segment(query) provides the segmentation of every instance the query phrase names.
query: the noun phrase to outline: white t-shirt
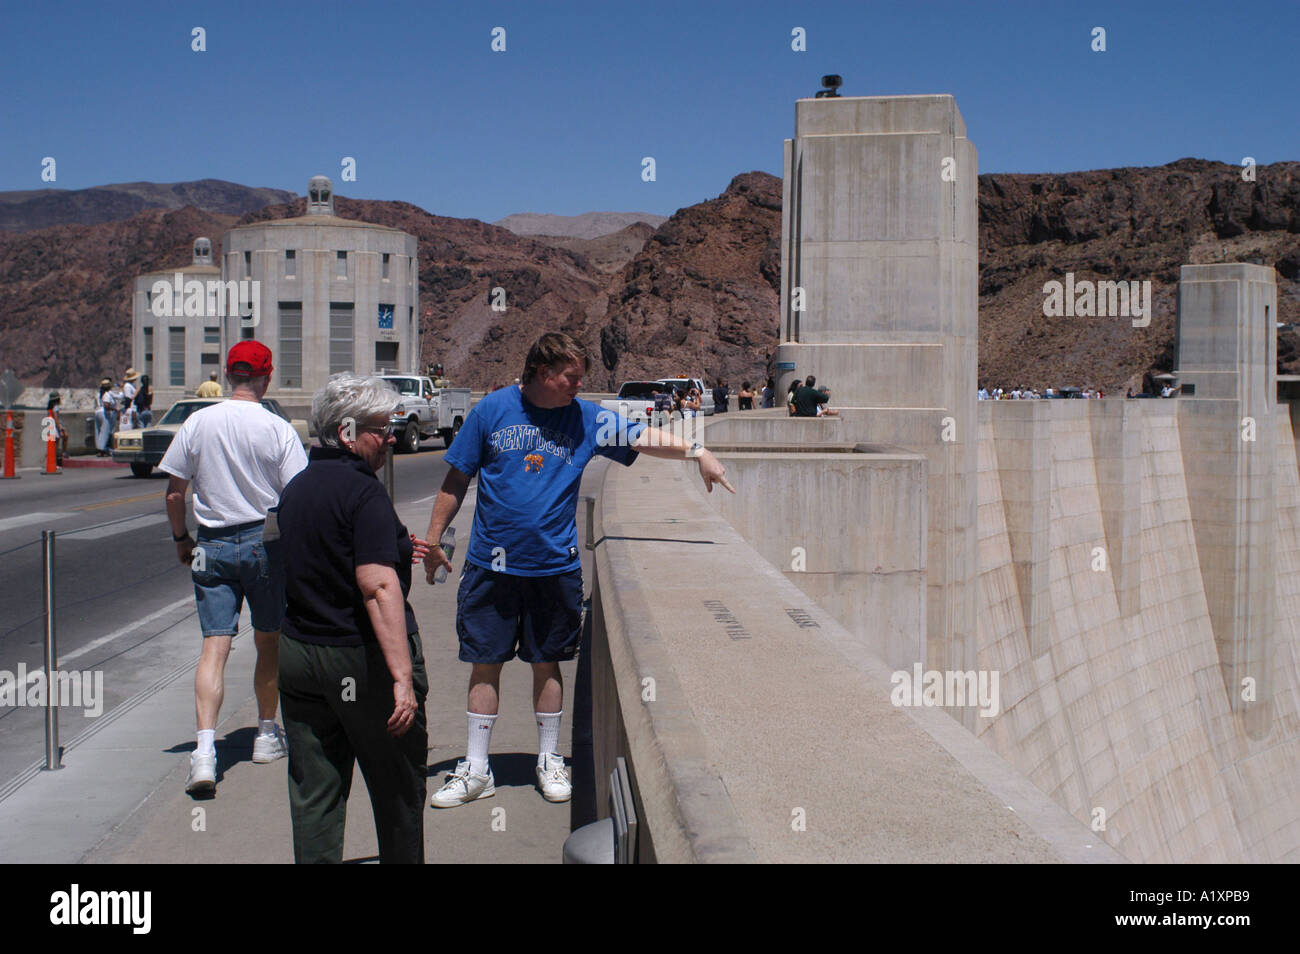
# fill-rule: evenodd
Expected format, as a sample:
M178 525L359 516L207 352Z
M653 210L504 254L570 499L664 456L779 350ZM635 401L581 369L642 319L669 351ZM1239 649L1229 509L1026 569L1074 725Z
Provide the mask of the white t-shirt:
M230 399L195 412L181 426L159 465L160 470L193 483L193 510L199 524L213 529L264 520L269 509L277 505L284 486L307 465L307 458L295 429L287 422L255 401Z

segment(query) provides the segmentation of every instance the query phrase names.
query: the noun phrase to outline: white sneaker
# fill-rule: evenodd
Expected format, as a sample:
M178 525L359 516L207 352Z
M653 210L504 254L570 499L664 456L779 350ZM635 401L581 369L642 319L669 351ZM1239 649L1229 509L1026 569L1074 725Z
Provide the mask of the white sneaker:
M252 761L256 763L268 763L287 756L287 745L283 728L276 723L272 734L266 735L259 734L255 739L253 748Z
M538 766L536 772L538 783L544 798L550 802L564 802L570 800L572 792L572 786L566 771L563 757L555 754L546 754L543 766Z
M456 769L447 779L445 783L431 798L431 807L440 808L451 808L477 799L490 797L495 794L494 778L490 766L486 775L471 774L468 761L458 761Z
M215 792L216 784L216 754L200 755L196 752L191 754L190 769L186 784L186 792L190 794L205 794Z

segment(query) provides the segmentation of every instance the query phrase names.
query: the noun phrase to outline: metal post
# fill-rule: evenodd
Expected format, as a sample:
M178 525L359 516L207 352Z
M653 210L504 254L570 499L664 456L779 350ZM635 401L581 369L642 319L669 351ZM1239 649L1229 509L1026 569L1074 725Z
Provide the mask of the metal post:
M54 579L55 549L55 531L45 529L42 533L43 567L43 591L45 614L45 657L46 701L45 729L46 739L46 761L45 770L57 770L61 768L57 706L56 635Z
M396 503L395 497L394 474L394 444L388 443L386 451L385 478L384 476L385 487L391 502Z

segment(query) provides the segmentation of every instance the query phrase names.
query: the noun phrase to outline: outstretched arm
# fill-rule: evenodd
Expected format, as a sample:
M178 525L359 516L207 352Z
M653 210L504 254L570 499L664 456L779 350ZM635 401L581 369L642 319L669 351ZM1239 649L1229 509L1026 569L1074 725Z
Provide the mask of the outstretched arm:
M688 442L666 430L647 426L632 443L633 449L653 457L676 460L695 458L707 491L711 493L715 481L734 494L735 490L725 478L725 467L711 452L699 445Z

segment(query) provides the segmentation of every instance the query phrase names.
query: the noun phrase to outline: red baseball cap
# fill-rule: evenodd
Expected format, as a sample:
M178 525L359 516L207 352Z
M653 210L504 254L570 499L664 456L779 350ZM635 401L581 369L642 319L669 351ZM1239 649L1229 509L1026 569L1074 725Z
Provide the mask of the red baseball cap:
M253 377L267 376L273 371L272 352L262 343L252 339L239 341L229 350L226 366L228 373L246 375Z

